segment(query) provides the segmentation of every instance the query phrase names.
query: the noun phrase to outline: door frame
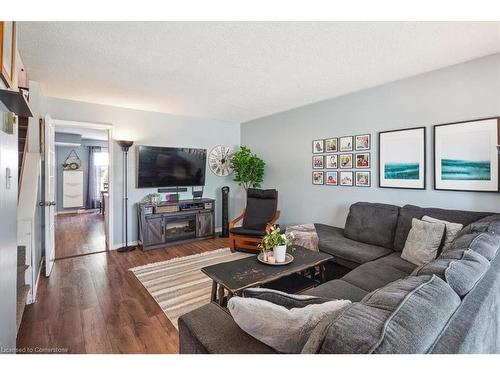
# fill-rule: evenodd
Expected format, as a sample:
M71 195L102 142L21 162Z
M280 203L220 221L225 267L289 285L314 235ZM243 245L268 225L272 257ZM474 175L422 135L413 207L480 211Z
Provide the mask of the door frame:
M59 125L67 127L84 128L104 130L107 130L108 134L108 154L109 158L108 173L108 192L109 196L107 210L108 208L108 230L109 238L107 238L107 246L106 251L110 250L114 250L114 228L113 224L114 204L113 199L114 193L113 172L114 168L113 145L113 128L112 124L93 122L87 122L67 120L61 120L53 118L52 120L55 126Z

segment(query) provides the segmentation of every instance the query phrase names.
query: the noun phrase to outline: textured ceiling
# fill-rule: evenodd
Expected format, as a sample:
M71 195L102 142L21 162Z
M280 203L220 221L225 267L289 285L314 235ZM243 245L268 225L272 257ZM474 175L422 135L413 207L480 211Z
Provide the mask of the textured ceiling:
M414 23L364 23L260 22L243 23L173 22L86 22L68 23L46 22L21 22L19 26L19 48L30 79L42 82L46 88L45 95L144 110L241 122L469 60L499 52L499 23Z

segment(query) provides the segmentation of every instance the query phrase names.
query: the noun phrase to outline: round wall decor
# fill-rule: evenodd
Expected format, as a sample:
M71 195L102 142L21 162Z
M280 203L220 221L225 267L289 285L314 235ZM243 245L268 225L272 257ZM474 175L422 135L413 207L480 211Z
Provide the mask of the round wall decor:
M220 145L215 147L210 151L208 160L209 166L213 173L218 176L227 176L232 173L231 163L231 159L233 152L230 147Z

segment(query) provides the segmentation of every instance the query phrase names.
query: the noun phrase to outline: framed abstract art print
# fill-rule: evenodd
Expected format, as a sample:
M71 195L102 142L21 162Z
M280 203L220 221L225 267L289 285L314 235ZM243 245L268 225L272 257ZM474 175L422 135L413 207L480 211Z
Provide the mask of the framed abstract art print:
M500 142L500 117L444 124L434 126L434 189L439 190L474 191L479 192L499 192L499 171L500 157L496 147Z
M412 128L379 132L379 187L386 188L419 189L426 189L426 174L425 170L426 160L426 131L425 127Z

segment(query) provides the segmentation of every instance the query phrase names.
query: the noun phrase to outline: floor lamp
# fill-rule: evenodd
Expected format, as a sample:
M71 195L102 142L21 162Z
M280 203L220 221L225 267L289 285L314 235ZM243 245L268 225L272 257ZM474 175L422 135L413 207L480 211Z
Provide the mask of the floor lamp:
M135 250L136 246L128 246L128 151L134 142L132 141L117 140L117 144L121 147L123 154L123 179L124 183L123 190L123 202L124 224L124 229L122 226L122 235L124 232L125 238L125 245L117 249L118 252L127 252Z

